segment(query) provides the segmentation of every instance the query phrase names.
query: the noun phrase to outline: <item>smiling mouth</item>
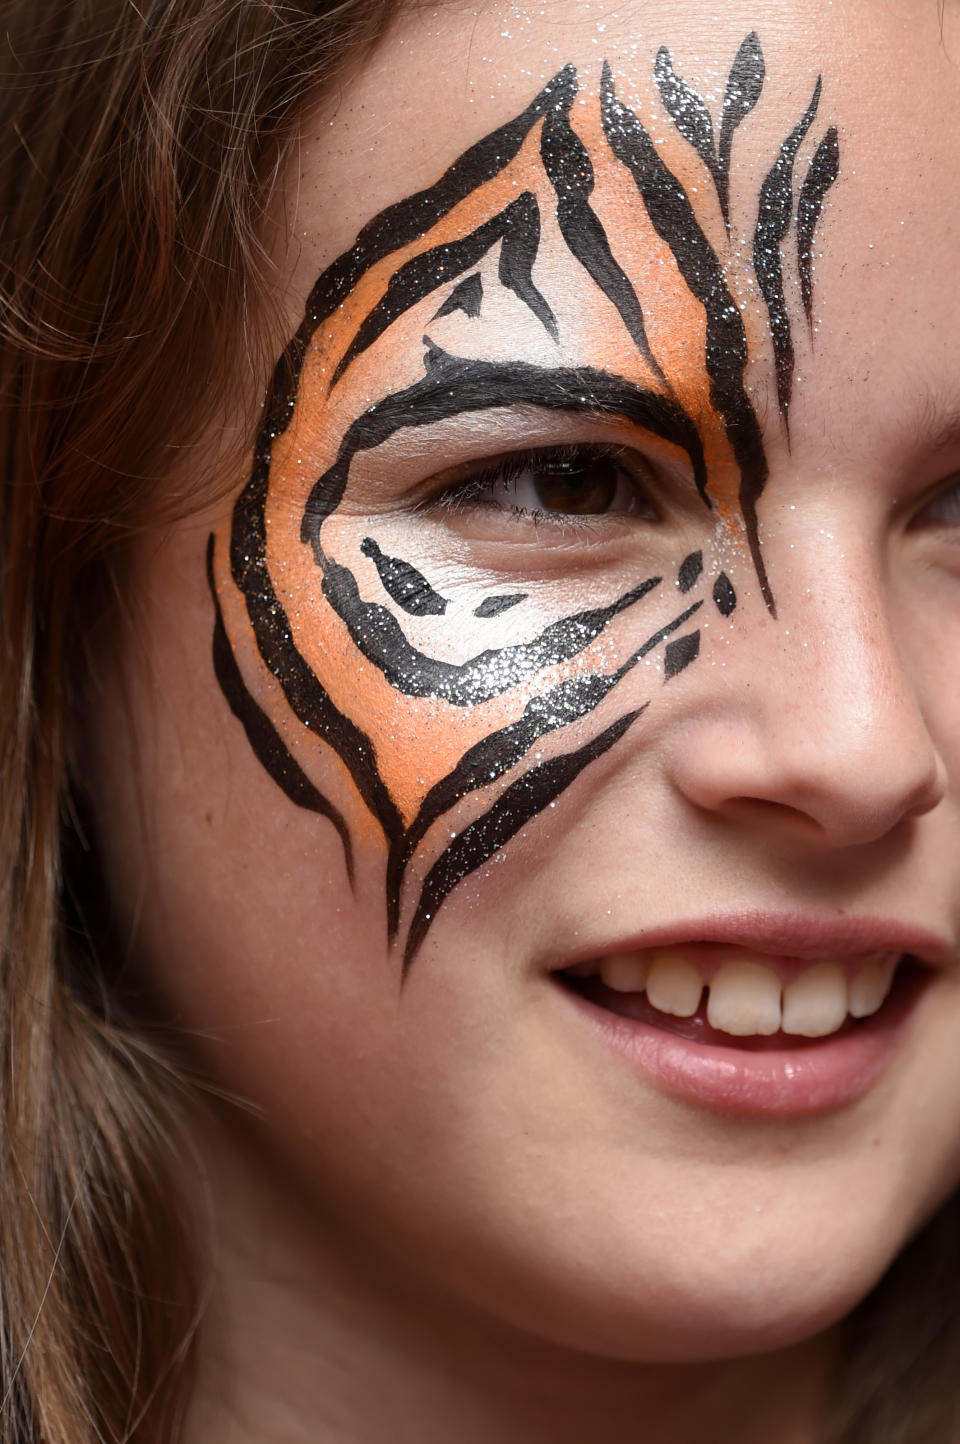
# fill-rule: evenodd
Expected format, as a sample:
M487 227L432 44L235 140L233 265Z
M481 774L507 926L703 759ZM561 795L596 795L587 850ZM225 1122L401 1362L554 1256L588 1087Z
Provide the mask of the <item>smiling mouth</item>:
M883 1018L928 971L908 954L882 952L856 958L807 960L736 957L730 948L718 959L714 949L665 950L642 953L623 953L583 962L553 975L564 986L601 1009L694 1042L737 1049L768 1051L808 1047L865 1027Z

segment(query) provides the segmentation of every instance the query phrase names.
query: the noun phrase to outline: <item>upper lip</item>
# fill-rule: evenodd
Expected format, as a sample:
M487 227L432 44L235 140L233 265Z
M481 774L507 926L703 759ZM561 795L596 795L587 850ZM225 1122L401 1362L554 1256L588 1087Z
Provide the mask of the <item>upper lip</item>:
M946 938L916 924L889 918L851 915L837 916L747 910L713 914L639 930L632 934L577 950L561 967L620 953L636 952L687 944L726 944L756 953L815 961L855 958L878 953L908 954L929 967L944 967L956 950Z

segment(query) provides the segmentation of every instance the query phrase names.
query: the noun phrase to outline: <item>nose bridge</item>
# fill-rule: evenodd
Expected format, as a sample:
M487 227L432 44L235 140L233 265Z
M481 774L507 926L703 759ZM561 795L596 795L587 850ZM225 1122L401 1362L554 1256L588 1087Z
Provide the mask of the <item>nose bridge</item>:
M842 845L882 837L904 817L930 810L943 794L943 771L909 664L898 644L883 579L865 544L825 564L813 549L806 564L792 547L785 582L777 589L778 619L743 615L725 665L722 691L690 717L672 757L675 781L695 803L714 809L742 808L744 801L773 804L794 823L800 816Z
M766 631L773 650L779 654L775 662L768 652L768 665L777 668L781 717L798 719L799 735L793 742L830 743L824 760L865 754L873 744L882 750L887 744L884 730L893 722L898 729L905 723L924 731L919 708L901 660L882 598L880 585L867 566L835 569L827 576L820 570L813 585L799 585L781 601L780 626Z

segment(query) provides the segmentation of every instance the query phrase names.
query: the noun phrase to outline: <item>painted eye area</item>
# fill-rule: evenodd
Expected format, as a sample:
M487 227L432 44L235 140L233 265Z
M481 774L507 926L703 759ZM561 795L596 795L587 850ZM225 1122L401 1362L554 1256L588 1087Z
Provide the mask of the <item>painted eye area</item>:
M649 494L641 460L629 457L622 449L599 445L576 445L515 454L484 463L478 468L449 482L434 498L430 505L459 510L485 506L530 517L562 521L569 519L632 516L651 521L659 520L659 512Z

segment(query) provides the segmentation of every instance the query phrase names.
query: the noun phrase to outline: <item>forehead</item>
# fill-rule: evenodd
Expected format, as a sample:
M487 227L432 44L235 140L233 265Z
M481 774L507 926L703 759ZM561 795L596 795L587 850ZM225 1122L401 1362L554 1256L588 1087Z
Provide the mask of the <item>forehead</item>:
M434 181L464 149L517 114L561 66L576 66L580 106L589 107L599 88L602 62L611 63L620 96L654 126L663 115L653 78L657 52L666 45L679 72L717 115L733 56L747 31L759 32L768 71L763 102L739 131L731 168L731 209L742 211L744 235L753 230L759 191L771 159L807 104L817 76L823 75L825 115L839 126L844 169L816 242L816 347L798 377L795 416L814 405L834 447L847 445L844 422L869 412L880 429L893 426L903 408L905 375L918 394L937 393L958 370L960 305L955 279L960 217L960 166L955 143L960 127L960 78L951 54L960 44L960 23L951 5L942 14L935 0L911 0L897 4L797 0L791 4L651 4L620 6L557 1L535 6L446 7L402 13L378 50L345 81L339 95L308 118L288 193L291 321L319 273L376 213ZM759 377L760 404L769 378Z

